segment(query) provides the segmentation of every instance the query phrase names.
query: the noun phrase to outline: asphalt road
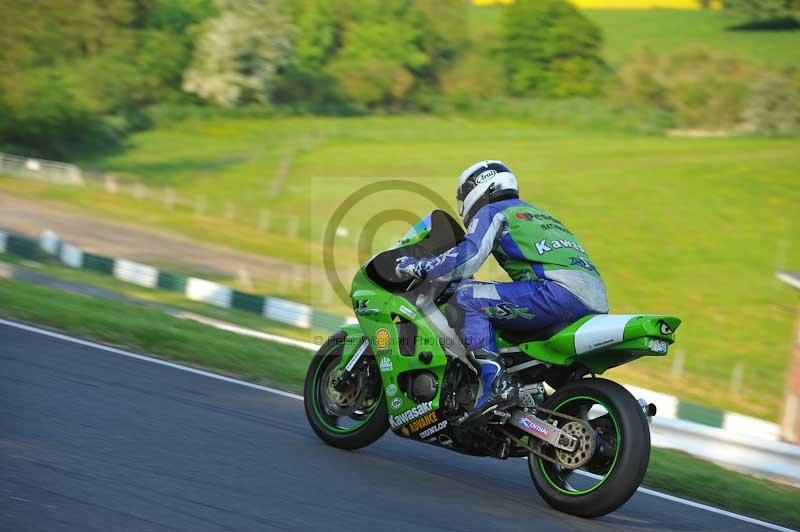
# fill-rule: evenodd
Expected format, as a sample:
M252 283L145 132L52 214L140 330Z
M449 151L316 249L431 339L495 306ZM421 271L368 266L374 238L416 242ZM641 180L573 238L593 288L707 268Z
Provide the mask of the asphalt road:
M129 531L174 530L186 531L341 530L553 531L562 530L754 530L759 526L641 493L614 514L593 521L554 512L541 500L530 481L525 461L472 458L387 436L369 448L352 453L328 447L315 437L304 418L302 401L36 334L0 324L0 531Z

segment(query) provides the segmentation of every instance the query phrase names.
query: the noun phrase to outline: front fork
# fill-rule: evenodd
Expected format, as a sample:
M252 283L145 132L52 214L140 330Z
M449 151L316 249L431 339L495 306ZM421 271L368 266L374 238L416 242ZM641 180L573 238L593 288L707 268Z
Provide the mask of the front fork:
M350 385L354 377L353 370L361 359L369 346L369 342L365 339L359 346L351 358L347 362L339 375L332 379L331 384L335 390L340 391Z

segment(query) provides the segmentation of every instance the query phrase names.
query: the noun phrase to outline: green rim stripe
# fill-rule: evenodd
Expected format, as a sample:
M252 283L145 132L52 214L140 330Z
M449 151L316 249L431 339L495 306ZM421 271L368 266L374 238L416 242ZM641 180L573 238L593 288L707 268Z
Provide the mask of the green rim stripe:
M318 420L330 430L337 433L344 434L352 432L360 428L370 421L378 409L377 406L383 398L383 388L381 387L380 395L376 401L375 406L366 418L361 422L352 427L345 429L329 424L321 414L317 402L317 386L319 371L322 366L322 362L316 368L312 382L312 392L311 396L313 410ZM323 355L323 358L328 357L331 351L337 347L335 345Z

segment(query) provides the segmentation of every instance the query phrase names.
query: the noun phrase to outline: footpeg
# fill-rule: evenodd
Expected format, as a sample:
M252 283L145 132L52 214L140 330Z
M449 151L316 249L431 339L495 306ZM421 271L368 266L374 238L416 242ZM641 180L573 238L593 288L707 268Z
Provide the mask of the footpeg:
M501 424L505 424L512 416L511 414L505 411L495 410L492 413L494 418L498 420L497 423Z

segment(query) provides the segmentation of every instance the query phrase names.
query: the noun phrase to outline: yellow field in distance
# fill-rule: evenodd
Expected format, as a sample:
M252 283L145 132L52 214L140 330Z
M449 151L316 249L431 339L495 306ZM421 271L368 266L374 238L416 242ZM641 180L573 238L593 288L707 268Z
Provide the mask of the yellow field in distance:
M698 0L568 0L572 3L581 8L596 9L638 9L661 8L684 9L696 9L700 8ZM515 0L471 0L474 5L486 5L509 4ZM712 2L716 5L720 2Z

